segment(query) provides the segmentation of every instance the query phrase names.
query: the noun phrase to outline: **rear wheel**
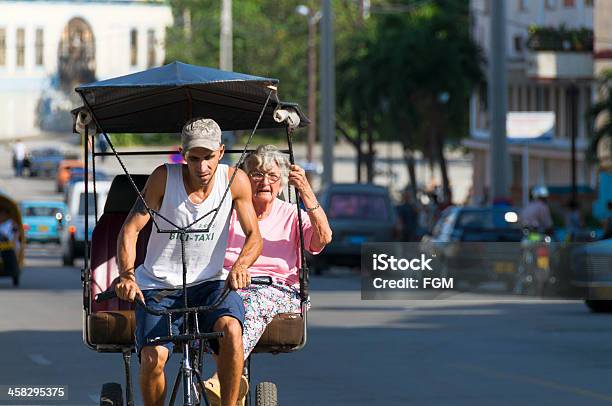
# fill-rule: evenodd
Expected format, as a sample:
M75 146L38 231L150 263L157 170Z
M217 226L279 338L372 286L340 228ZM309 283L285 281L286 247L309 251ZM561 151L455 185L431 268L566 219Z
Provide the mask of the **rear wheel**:
M12 275L13 286L17 287L18 285L19 287L20 277L19 275L14 275L13 277Z
M121 384L112 382L114 383L105 383L102 387L100 397L100 406L123 406L123 396Z
M271 382L262 382L256 385L256 406L277 406L277 388L275 384Z

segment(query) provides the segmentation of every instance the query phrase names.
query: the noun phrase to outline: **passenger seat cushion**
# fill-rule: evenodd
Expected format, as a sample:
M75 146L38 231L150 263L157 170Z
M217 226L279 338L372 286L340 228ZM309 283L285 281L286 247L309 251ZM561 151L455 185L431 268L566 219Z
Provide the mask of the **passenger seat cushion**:
M290 349L301 344L304 336L304 323L302 315L298 313L283 313L276 316L267 326L253 352L283 352L283 350Z
M121 310L117 311L99 311L88 316L88 331L89 335L88 340L91 344L104 345L123 345L130 346L134 344L134 338L136 322L135 321L135 312L132 310Z

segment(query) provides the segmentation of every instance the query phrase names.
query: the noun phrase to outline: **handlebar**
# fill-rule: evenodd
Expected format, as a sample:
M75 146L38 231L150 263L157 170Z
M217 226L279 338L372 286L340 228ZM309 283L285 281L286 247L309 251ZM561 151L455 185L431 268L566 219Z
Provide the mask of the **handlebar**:
M146 305L143 301L136 297L135 303L141 307L146 312L153 315L160 316L168 315L176 313L194 313L211 311L217 308L225 299L231 291L225 287L220 296L211 305L176 309L160 311L152 309ZM96 303L100 303L117 297L115 290L114 285L105 291L96 295L95 300ZM251 278L251 285L262 285L269 286L274 282L270 276L255 276Z

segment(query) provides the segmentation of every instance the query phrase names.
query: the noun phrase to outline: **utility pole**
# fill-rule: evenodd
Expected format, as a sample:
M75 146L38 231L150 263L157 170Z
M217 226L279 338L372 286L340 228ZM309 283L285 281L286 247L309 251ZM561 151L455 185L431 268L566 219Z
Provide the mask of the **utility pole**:
M316 42L317 20L316 13L311 9L309 8L308 17L308 112L311 123L308 129L307 162L313 162L313 148L316 142L316 66Z
M220 32L220 69L228 71L233 71L233 51L232 6L232 0L222 0L221 13L221 19L220 23L221 27Z
M321 76L320 83L321 106L320 135L322 143L323 167L322 183L325 187L333 182L333 167L335 136L335 67L334 44L333 19L331 0L322 0L321 9L322 14L321 23L320 71Z
M491 172L490 195L494 199L509 197L508 173L509 165L506 136L507 85L506 76L506 1L491 1L491 27L489 91L489 110L491 119L489 156Z
M571 201L574 203L578 203L577 188L577 178L576 139L578 135L578 89L574 82L569 87L569 115L571 122L571 128L570 126L571 136Z
M220 70L233 71L233 39L232 16L232 0L222 0L221 9L220 32ZM235 142L235 136L233 131L222 131L222 141L226 148L231 149ZM229 155L224 156L224 163L229 163L228 159Z

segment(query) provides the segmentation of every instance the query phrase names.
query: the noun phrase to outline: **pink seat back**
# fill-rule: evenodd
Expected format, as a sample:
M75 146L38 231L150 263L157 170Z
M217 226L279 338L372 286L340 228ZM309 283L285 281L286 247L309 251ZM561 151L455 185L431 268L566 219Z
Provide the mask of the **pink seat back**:
M119 233L127 216L138 196L126 175L118 175L114 179L109 191L103 214L93 230L91 244L91 273L90 296L92 300L90 304L91 312L114 310L126 310L133 309L133 304L117 299L109 300L102 303L96 303L93 299L95 295L108 289L118 276L117 259L117 242ZM135 268L144 262L148 240L151 230L151 222L140 232L136 246L136 255ZM143 189L148 175L131 175L139 190Z

